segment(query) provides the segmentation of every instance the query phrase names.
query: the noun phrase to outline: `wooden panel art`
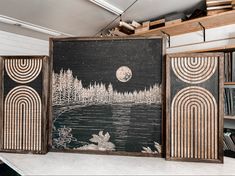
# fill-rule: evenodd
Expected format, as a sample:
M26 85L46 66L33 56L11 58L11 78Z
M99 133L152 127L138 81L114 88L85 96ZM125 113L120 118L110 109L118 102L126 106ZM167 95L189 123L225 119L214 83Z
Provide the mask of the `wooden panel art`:
M47 150L47 140L48 132L46 128L48 124L47 119L47 107L49 86L48 81L49 75L48 58L40 56L27 57L25 56L16 56L14 57L1 57L1 66L2 70L1 72L2 76L1 99L2 103L1 110L1 146L0 144L1 151L16 152L22 152L45 153Z
M223 55L219 53L208 53L204 54L183 54L167 55L167 100L166 104L167 118L167 151L166 155L167 159L174 160L205 161L212 162L223 162L222 137L223 133L223 105L222 107L223 99Z
M53 117L52 122L52 138L51 145L53 151L63 151L125 155L148 156L162 156L163 136L162 96L165 85L162 79L163 39L154 37L144 38L139 38L56 38L51 40L51 56L53 59L52 92Z

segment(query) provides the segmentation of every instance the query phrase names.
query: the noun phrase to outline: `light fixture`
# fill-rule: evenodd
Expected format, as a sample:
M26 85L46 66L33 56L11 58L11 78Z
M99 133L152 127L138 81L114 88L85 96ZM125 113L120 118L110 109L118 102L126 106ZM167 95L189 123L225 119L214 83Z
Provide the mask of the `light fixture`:
M7 24L9 24L17 26L28 29L42 33L54 36L58 36L63 35L68 36L72 36L72 35L64 33L50 29L40 26L32 24L32 23L25 22L17 19L2 15L0 15L0 22Z
M120 15L124 12L124 11L118 8L104 0L90 0L91 2L101 7L114 14L119 16Z

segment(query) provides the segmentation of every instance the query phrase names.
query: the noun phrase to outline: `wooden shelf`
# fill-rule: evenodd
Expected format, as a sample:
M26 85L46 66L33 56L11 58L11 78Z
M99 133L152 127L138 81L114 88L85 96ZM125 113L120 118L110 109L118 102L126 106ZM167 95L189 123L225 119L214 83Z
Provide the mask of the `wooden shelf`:
M190 53L194 52L196 53L211 52L225 52L234 51L235 49L235 45L224 45L224 46L212 48L203 49L197 50L195 50L191 51L193 50L181 52L177 52L178 54L181 53Z
M235 85L235 82L224 82L224 85Z
M223 26L231 24L235 24L235 10L232 10L227 12L221 13L216 15L203 17L187 21L181 22L183 23L174 24L170 26L166 26L158 28L143 32L144 33L133 34L136 35L142 35L146 36L157 35L162 35L162 31L170 35L171 36L183 34L187 33L194 32L202 30L202 28L199 23L200 23L207 29Z
M224 120L225 119L235 120L235 116L224 116Z

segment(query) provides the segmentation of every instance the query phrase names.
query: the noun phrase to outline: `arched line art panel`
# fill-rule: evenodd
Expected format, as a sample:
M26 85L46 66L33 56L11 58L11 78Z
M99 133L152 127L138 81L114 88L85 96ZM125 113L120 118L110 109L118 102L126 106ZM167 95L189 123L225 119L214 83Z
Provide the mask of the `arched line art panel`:
M24 84L27 83L31 82L37 78L41 71L42 67L42 60L41 58L29 59L20 59L8 58L10 59L5 59L5 68L8 75L11 79L18 83Z
M7 150L24 150L39 151L42 149L41 138L42 133L41 132L41 125L42 105L41 100L39 95L33 88L26 86L17 86L10 91L7 95L4 102L4 108L3 141L3 148Z
M218 110L216 100L210 92L204 88L196 86L189 86L179 91L174 97L171 104L171 132L170 136L171 140L171 149L170 154L172 158L184 158L207 159L218 159Z
M196 84L204 82L207 80L214 74L217 67L218 62L217 57L173 57L175 58L171 58L171 66L174 73L181 81L192 84Z

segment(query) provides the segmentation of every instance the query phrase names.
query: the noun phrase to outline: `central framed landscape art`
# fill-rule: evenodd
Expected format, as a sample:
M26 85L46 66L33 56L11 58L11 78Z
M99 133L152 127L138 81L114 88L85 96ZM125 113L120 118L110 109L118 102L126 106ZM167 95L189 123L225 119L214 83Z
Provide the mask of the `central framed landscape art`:
M162 81L162 63L164 51L162 38L151 37L147 38L85 38L54 38L50 40L50 44L51 48L50 53L53 63L52 84L52 120L51 128L52 134L50 144L53 151L64 151L107 154L146 156L162 156L163 140L164 134L162 133L163 129L162 96L165 84Z

